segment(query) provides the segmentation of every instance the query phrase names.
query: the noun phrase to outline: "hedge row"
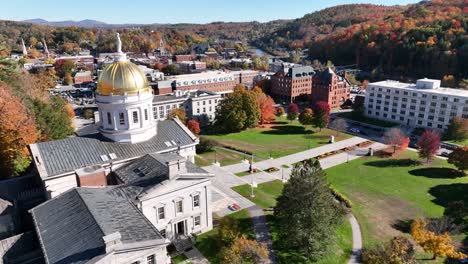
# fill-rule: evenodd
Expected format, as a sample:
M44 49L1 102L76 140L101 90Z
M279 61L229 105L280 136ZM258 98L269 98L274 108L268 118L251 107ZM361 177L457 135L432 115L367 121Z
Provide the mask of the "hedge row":
M352 202L342 194L332 187L330 187L330 190L335 198L342 203L344 203L346 207L351 208L352 206Z

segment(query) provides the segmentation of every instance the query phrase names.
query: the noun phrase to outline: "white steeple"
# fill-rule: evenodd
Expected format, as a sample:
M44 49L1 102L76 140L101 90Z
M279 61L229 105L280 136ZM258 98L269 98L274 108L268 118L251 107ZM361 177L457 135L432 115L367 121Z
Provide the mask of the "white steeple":
M22 43L22 50L23 56L27 56L28 54L25 44L23 39L21 39Z
M49 53L49 52L45 39L44 38L42 39L43 41L44 52L46 53L48 59L50 54Z

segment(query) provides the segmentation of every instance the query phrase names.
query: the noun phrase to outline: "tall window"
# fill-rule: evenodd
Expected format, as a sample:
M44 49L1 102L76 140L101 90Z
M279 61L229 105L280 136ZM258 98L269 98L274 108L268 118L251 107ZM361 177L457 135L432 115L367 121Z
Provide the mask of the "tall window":
M200 216L196 216L195 218L194 216L194 226L200 226L201 219Z
M193 206L196 207L200 206L200 195L197 195L193 196Z
M159 207L157 210L158 218L159 220L164 219L165 219L165 211L164 207Z
M148 120L148 110L146 109L144 109L144 114L145 120Z
M119 113L119 124L121 125L125 125L125 120L124 113L120 112L122 113Z
M109 125L113 124L112 123L112 119L111 114L110 112L107 112L107 120Z
M155 256L153 255L149 255L151 256L147 256L147 264L155 264Z
M182 200L178 201L176 203L176 213L182 213L183 211L183 204Z
M138 112L137 111L133 111L132 113L133 119L133 123L138 123Z

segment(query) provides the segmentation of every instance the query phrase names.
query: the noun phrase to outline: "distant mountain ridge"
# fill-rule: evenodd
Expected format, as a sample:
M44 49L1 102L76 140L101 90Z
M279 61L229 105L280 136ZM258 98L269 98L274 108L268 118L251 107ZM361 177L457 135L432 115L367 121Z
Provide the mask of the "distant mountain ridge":
M111 25L104 22L99 21L90 19L86 19L78 21L71 20L59 21L49 21L44 19L38 18L34 19L30 19L21 21L24 22L35 24L52 26L65 27L71 26L82 27L96 27L111 26Z

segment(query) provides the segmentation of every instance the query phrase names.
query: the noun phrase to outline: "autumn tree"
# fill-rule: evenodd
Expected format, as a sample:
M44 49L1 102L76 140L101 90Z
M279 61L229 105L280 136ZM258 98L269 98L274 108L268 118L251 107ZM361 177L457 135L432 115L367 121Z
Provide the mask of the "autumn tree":
M428 230L426 227L426 222L422 219L417 219L412 222L411 227L411 235L416 242L427 252L432 252L434 261L438 257L448 256L452 258L459 259L466 257L466 255L455 251L455 247L451 243L451 239L450 235L446 232L440 235Z
M305 108L299 115L298 119L301 124L305 126L308 125L312 125L313 123L313 112L311 108Z
M33 119L29 114L27 109L17 97L13 95L9 87L3 83L0 82L0 166L0 178L7 178L19 175L21 173L28 167L31 161L27 148L28 145L34 143L37 139L36 127Z
M172 108L168 114L168 118L172 119L173 118L177 117L180 121L184 122L186 118L185 110L182 108Z
M32 109L34 113L35 118L37 127L41 141L61 139L73 134L74 130L72 126L72 122L69 116L70 114L66 107L67 103L61 98L57 96L50 97L50 102L45 102L41 100L37 99L32 100Z
M274 211L274 217L279 228L278 233L278 241L281 241L281 246L287 249L300 252L309 260L315 261L319 259L323 256L334 237L335 227L342 219L344 213L339 205L335 202L328 185L325 179L325 175L320 166L319 160L313 159L293 168L289 181L285 183L283 191L277 200L277 204Z
M281 106L279 106L275 108L275 115L276 117L280 117L284 115L285 113L285 111L283 107Z
M74 62L71 60L59 60L55 62L55 68L58 75L63 78L67 75L68 73L71 78L71 74L76 71L76 66Z
M245 86L240 85L235 88L233 93L231 93L224 99L220 102L216 110L216 120L215 122L220 129L225 133L236 132L253 127L257 125L260 117L259 107L254 92L250 91L246 91Z
M401 129L397 128L391 128L384 133L383 138L383 142L388 145L393 146L393 153L397 153L396 152L397 149L401 150L407 148L409 143L409 138Z
M411 241L405 237L399 236L392 239L389 243L383 244L378 245L373 248L367 248L363 249L362 256L362 262L366 264L412 264L416 263L414 256L415 250Z
M447 128L444 138L447 140L462 141L468 138L468 119L460 117L455 117L453 118L452 118Z
M266 263L269 258L269 252L267 247L265 243L260 243L255 240L249 240L244 234L235 240L229 247L225 247L221 252L221 263L233 264L248 263L257 264Z
M70 103L66 103L65 105L65 109L68 115L69 119L73 119L75 117L75 113L73 107Z
M315 106L314 113L313 124L314 126L319 128L319 132L320 130L328 125L330 114L330 107L328 103L323 101L319 101Z
M440 144L440 136L436 133L429 130L426 130L421 136L417 143L417 145L419 149L419 155L421 158L425 158L428 163L435 154L436 154Z
M341 130L342 131L346 131L346 130L348 126L346 120L345 120L341 118L336 118L331 122L330 126L336 130L336 136L338 136Z
M191 119L187 121L187 127L190 131L196 135L200 133L200 127L199 122L195 121L197 120Z
M468 170L468 146L462 146L464 147L459 147L457 148L448 155L448 163L453 164L461 173L465 174L465 171Z
M269 122L274 120L275 118L275 113L274 102L272 98L264 93L260 87L256 87L253 89L253 93L255 94L258 107L259 108L260 118L259 117L260 124L264 124L265 122Z
M287 119L291 121L296 120L299 114L299 109L296 103L291 103L288 108L287 117Z

